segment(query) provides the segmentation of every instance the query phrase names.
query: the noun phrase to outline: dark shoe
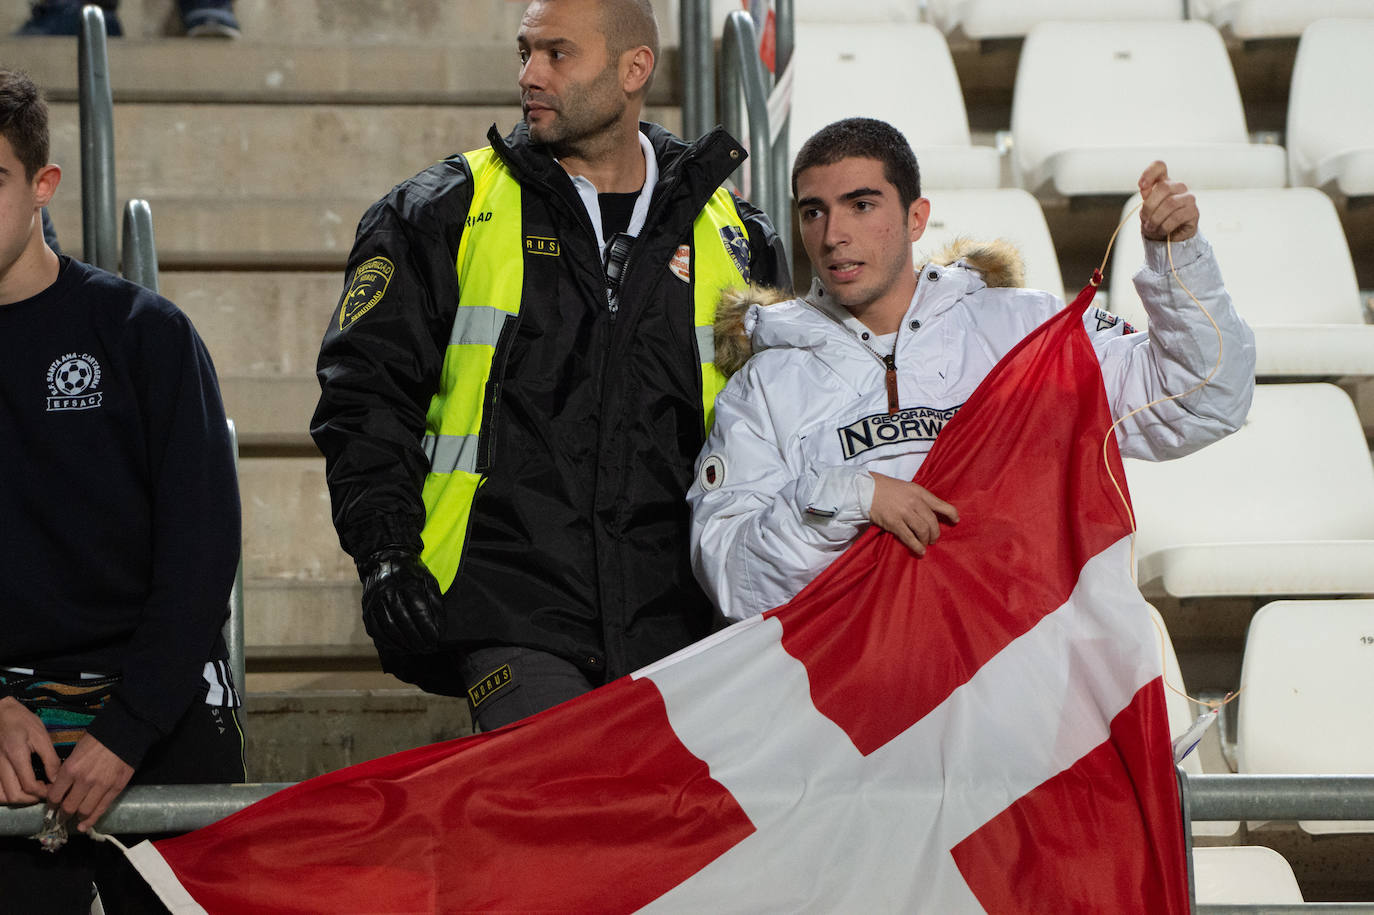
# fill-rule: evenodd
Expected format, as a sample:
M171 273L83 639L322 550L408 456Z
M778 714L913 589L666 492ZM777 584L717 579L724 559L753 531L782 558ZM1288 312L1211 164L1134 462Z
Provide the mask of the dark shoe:
M191 37L239 38L241 34L238 22L232 10L232 3L227 0L180 0L181 15L187 35Z
M59 0L50 0L32 5L30 19L13 34L17 36L74 36L80 33L82 3ZM107 36L120 38L123 34L122 25L115 10L108 8L103 11Z

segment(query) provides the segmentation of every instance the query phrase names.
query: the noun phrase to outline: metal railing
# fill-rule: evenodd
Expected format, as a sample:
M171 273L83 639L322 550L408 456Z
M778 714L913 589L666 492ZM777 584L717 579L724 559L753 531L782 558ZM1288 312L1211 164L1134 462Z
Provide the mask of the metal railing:
M1201 915L1309 915L1326 911L1374 913L1374 902L1279 904L1196 904L1193 874L1191 822L1196 821L1238 820L1374 820L1374 775L1284 775L1216 774L1189 775L1179 771L1179 783L1189 875L1189 890L1193 911Z
M99 831L119 835L183 833L203 827L222 819L286 787L289 783L191 785L137 785L126 788L97 823ZM0 835L25 836L38 832L42 825L44 804L18 808L0 807Z
M246 693L246 681L244 599L244 561L241 549L229 600L229 616L223 627L223 636L227 647L228 659L233 680L241 696ZM239 451L236 427L232 419L227 419L228 433L233 454L236 481L238 476ZM245 727L245 710L240 708L240 726Z
M125 278L155 292L159 292L158 265L151 210L148 203L141 199L132 199L125 205L122 237L123 271Z
M107 52L104 14L99 6L88 5L83 7L78 46L78 89L83 207L82 211L83 255L85 261L107 271L118 272L114 151L113 104Z
M682 122L684 139L691 141L707 133L716 122L715 99L714 40L711 31L710 0L681 0L679 11L680 53L683 82Z
M684 139L695 140L715 125L717 109L724 128L748 146L750 176L747 198L769 216L791 255L790 158L787 135L790 115L785 104L770 114L769 105L773 81L758 56L759 36L751 14L741 10L729 14L721 38L720 70L717 75L709 0L682 0L680 11L681 47L684 92L682 110ZM775 69L778 74L786 74L794 48L793 0L774 0Z
M1190 897L1192 892L1191 855L1191 824L1192 820L1300 819L1323 820L1374 820L1374 775L1179 775L1189 866ZM124 792L99 822L101 831L118 834L178 833L206 826L286 787L288 782L240 785L133 786ZM1193 906L1197 915L1310 915L1326 911L1374 913L1374 902ZM0 808L0 835L29 835L41 828L42 806L38 805L22 808Z
M757 54L758 41L754 23L748 13L737 11L730 14L726 21L722 38L721 94L720 99L721 122L727 131L748 145L750 153L749 165L751 178L747 195L753 204L773 218L775 214L773 192L770 123L767 103L768 93L765 70Z

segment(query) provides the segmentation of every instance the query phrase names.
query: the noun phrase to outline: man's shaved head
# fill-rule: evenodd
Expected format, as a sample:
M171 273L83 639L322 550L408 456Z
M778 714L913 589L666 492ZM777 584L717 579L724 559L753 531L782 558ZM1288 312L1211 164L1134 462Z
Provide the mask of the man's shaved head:
M602 30L605 36L609 61L617 60L625 51L641 46L646 46L651 50L656 64L659 58L659 32L650 0L601 0ZM652 82L652 73L644 88L646 94Z

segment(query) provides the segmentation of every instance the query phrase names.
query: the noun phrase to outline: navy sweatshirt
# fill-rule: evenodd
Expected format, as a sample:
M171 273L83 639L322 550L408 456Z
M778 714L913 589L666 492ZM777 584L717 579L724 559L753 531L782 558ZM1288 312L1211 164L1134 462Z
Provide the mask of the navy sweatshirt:
M187 317L168 300L106 272L64 257L57 281L35 297L0 307L0 665L63 673L94 672L122 675L122 683L88 731L124 761L137 767L151 744L166 736L193 702L206 694L202 674L206 661L226 657L221 631L240 551L240 506L225 413L210 356Z

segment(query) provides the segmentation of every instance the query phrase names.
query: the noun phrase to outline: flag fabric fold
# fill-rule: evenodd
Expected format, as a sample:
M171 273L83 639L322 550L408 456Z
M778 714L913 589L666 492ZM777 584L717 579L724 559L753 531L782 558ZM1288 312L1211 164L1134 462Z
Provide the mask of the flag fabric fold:
M507 729L399 753L303 782L202 830L134 849L136 864L175 912L783 912L806 911L1187 913L1186 865L1155 630L1130 574L1130 520L1107 469L1125 486L1114 438L1101 447L1111 422L1098 364L1081 320L1091 287L1003 359L938 439L915 481L958 507L961 519L919 560L891 536L871 529L788 605L724 630L633 675Z

